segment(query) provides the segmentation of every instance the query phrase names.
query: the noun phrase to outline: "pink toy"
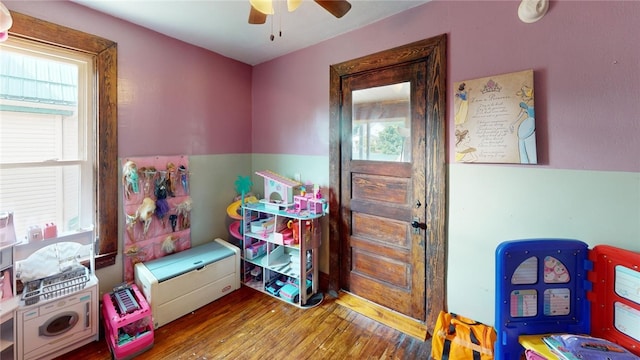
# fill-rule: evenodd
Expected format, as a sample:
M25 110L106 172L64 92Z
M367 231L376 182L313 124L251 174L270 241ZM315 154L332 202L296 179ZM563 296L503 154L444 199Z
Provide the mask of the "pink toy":
M311 214L321 214L324 212L326 201L323 199L314 198L309 200L309 205L308 207Z
M309 200L310 200L307 196L295 195L294 198L294 206L295 210L300 211L308 210Z
M13 23L12 17L9 11L5 6L5 5L0 2L0 42L5 41L8 37L8 31L11 27Z
M140 292L135 284L129 285L139 308L136 310L125 314L121 314L116 309L112 297L112 293L105 293L103 296L103 305L102 309L105 329L105 337L115 359L130 359L147 350L153 346L154 340L154 331L151 310L145 298ZM123 337L128 338L123 341Z
M11 275L8 270L6 270L0 273L0 301L11 298L13 295L11 282Z
M250 245L245 248L245 258L250 260L258 257L265 254L266 252L266 242L264 241L259 241L255 243Z
M293 192L293 188L303 185L300 182L290 179L268 170L257 171L256 174L264 178L264 186L265 200L272 202L280 202L284 204L289 204L292 202Z
M53 223L48 223L45 225L44 232L44 239L56 238L57 236L57 226Z

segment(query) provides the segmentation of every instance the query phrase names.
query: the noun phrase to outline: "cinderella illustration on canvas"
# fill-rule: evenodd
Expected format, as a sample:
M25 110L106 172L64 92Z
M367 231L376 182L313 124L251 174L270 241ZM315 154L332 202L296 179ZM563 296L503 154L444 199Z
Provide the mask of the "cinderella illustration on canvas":
M523 164L536 164L537 162L535 130L535 114L533 104L533 89L525 85L515 94L521 98L521 102L519 103L520 111L517 117L511 124L509 128L509 132L513 133L517 123L517 131L520 161Z

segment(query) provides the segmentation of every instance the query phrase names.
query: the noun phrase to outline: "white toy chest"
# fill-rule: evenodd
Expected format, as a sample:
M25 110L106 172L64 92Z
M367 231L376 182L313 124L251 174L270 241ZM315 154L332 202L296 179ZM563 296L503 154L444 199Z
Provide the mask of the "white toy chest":
M134 270L135 282L144 295L151 307L155 328L162 326L227 294L240 287L240 249L221 239L216 239L212 242L200 245L184 251L146 262L136 264Z

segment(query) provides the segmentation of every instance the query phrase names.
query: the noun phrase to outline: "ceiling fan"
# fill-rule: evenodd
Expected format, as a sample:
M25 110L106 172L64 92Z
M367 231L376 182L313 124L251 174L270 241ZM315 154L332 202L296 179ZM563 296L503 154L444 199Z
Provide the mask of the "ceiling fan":
M250 0L251 8L248 20L249 24L264 24L266 21L267 15L274 14L273 3L274 0ZM321 6L327 11L337 18L340 18L346 14L351 8L351 4L346 0L314 0L314 2ZM287 0L287 7L289 12L294 11L302 2L302 0Z

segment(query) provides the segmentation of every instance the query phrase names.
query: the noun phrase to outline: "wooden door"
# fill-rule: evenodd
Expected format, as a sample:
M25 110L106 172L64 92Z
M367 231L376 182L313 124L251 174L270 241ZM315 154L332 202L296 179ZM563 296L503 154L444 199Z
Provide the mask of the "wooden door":
M341 205L344 227L342 284L344 289L363 298L416 319L425 319L425 234L424 227L426 195L425 190L425 106L425 61L392 67L347 77L343 80L342 131L349 140L342 143Z
M330 219L330 267L329 290L341 289L425 324L428 331L432 330L439 311L444 308L445 216L444 108L445 40L444 35L332 66L331 90ZM407 100L384 98L367 101L366 90L382 88L409 88Z

